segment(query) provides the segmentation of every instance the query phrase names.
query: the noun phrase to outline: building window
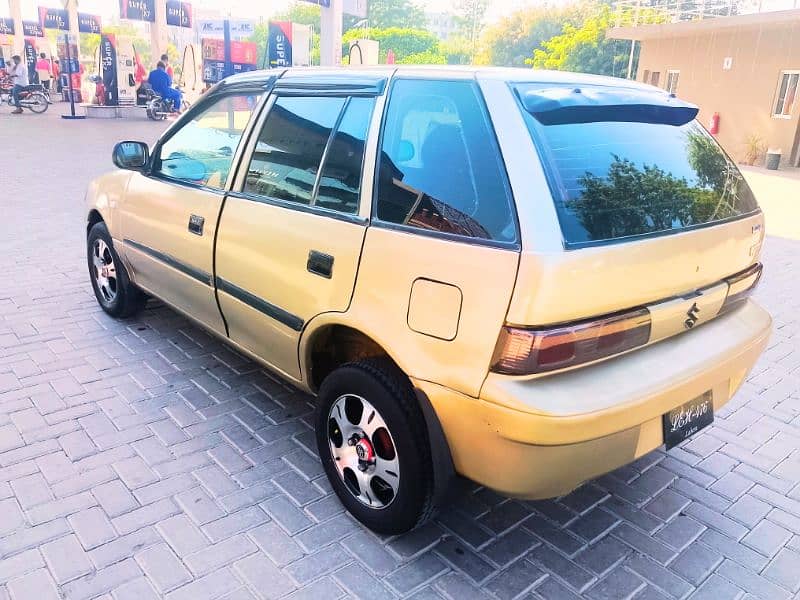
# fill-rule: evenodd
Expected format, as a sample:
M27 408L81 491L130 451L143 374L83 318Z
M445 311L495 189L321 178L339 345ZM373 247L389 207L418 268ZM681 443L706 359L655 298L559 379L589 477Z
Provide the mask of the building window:
M649 83L650 77L650 70L644 70L643 77L642 81L645 83Z
M780 118L791 118L793 108L798 89L798 82L800 79L800 71L795 70L793 71L783 71L779 79L776 99L773 110L773 116Z
M666 90L672 94L676 94L680 72L679 70L668 70L667 75Z
M651 73L651 77L650 84L654 86L658 86L659 85L660 77L660 72L655 71Z

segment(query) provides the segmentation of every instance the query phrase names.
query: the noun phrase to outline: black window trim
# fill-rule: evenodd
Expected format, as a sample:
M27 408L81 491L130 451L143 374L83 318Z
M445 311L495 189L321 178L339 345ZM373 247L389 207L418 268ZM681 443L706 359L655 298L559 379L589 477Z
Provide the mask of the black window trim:
M238 167L235 160L243 143L249 138L249 134L269 97L275 78L273 77L264 84L256 87L252 86L235 86L223 87L215 93L209 92L179 118L157 141L152 150L147 168L143 173L148 178L200 191L205 191L219 195L224 196L235 179L235 172ZM160 153L164 144L184 128L195 116L204 112L209 107L226 98L247 95L254 95L258 97L258 101L233 153L230 170L222 188L217 188L190 182L170 176L155 170L160 161Z
M301 94L281 94L274 92L270 95L276 100L281 97L317 97L328 98L341 97L345 100L334 124L322 154L309 205L245 191L245 179L238 187L227 192L227 196L297 211L361 225L369 224L369 219L360 215L360 211L362 195L359 191L359 205L356 213L347 213L316 205L321 178L330 147L338 132L351 98L356 97L363 97L374 98L376 94L354 94L344 91L341 87L337 88L336 93L324 94L314 93L314 88L310 85L308 90ZM247 141L248 146L250 142L250 137L260 135L261 131L256 129L263 116L263 127L276 103L276 101L264 105L254 123ZM242 156L237 167L237 177L239 169L247 171L252 160L253 151L247 156ZM364 176L367 139L365 139L365 150L362 154L361 175L362 181ZM243 164L246 157L248 160L247 165ZM367 135L368 139L370 131L368 126ZM372 108L374 112L375 103Z
M384 105L380 124L375 161L373 168L373 185L370 212L370 226L379 228L460 243L517 251L521 251L521 234L515 200L504 158L497 139L497 133L480 86L476 78L445 78L398 75L392 78L387 91L387 99ZM508 200L515 231L515 240L507 242L436 231L408 225L389 222L378 218L379 171L388 112L394 88L398 81L453 82L470 82L473 88L485 121L488 125L491 136L491 142L500 160L501 176Z
M762 213L761 207L757 205L755 209L749 212L710 222L692 225L680 228L618 237L609 239L573 242L566 240L559 216L557 221L563 247L565 251L569 251L627 243L672 235L678 235L754 217ZM556 205L557 195L564 195L557 182L561 179L554 172L554 162L544 155L549 149L539 130L540 126L533 115L526 110L522 103L518 86L533 83L532 81L508 81L508 85L526 122L530 119L536 124L533 128L528 127L539 160L544 172L552 202ZM722 146L718 144L719 149L732 164L737 165ZM693 121L707 132L706 128L698 120Z
M313 206L267 196L254 194L249 192L241 191L231 191L226 194L227 197L250 201L310 214L331 218L342 221L363 225L368 224L368 219L357 214L345 213L319 206Z

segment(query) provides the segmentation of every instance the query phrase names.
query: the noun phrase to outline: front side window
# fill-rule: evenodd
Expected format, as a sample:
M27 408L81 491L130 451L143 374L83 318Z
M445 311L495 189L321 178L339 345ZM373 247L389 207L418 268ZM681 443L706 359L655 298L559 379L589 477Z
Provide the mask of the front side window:
M392 87L384 126L377 184L377 218L382 221L442 233L507 243L516 241L516 228L511 198L499 151L476 85L473 81L457 81L400 79Z
M245 128L259 99L259 95L251 94L225 96L190 120L163 143L153 169L153 173L175 180L216 189L224 189L231 169L233 158Z
M791 116L798 89L798 85L800 78L800 71L785 71L780 75L775 104L773 111L773 116L786 118L790 118Z

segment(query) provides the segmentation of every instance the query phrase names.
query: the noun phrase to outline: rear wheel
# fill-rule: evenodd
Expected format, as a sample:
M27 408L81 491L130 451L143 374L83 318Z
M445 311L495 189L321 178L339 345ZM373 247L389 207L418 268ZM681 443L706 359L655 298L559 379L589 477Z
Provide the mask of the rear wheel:
M152 99L147 105L147 116L153 120L158 121L166 119L167 114L165 108L163 101L159 99Z
M48 109L49 101L43 92L34 92L28 99L26 106L33 112L39 114L44 113Z
M389 360L365 360L342 366L329 375L322 384L316 409L315 424L318 451L328 478L338 497L352 515L372 530L385 534L400 534L427 522L433 514L433 469L426 423L408 378Z
M99 221L90 230L87 241L87 253L89 273L96 298L102 309L111 316L117 318L122 318L131 316L142 309L146 302L146 297L143 292L131 283L127 273L114 247L105 223Z

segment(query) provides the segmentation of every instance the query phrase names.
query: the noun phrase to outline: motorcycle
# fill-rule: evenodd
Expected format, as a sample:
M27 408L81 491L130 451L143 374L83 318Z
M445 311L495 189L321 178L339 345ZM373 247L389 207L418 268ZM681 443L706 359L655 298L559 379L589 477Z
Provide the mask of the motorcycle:
M153 120L158 121L166 119L168 115L175 113L174 104L173 100L164 98L151 89L145 89L141 92L146 95L146 113L148 117ZM184 96L181 101L184 110L191 106ZM175 87L180 91L180 87Z
M20 106L38 114L44 113L48 108L50 101L41 84L34 84L23 87L20 93ZM13 82L9 77L0 81L0 102L4 102L11 106L14 106L12 91L13 91Z

